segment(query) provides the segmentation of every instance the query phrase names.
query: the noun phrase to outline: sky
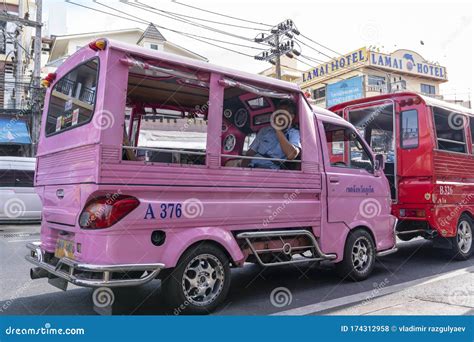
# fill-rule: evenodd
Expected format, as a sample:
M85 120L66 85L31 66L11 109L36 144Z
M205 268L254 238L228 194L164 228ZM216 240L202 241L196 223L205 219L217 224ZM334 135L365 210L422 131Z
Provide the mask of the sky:
M441 86L441 93L449 97L467 98L469 92L472 100L473 84L473 1L411 1L407 0L389 1L327 1L233 0L220 1L210 0L178 0L178 2L256 22L274 25L286 19L292 19L299 31L306 36L332 50L325 49L304 39L313 49L302 45L303 54L319 60L327 60L336 53L344 54L364 46L375 46L388 53L398 49L415 50L428 61L437 62L446 67L449 81ZM96 12L58 0L44 0L44 18L49 34L57 35L139 27L144 29L147 25ZM213 63L251 72L259 72L269 67L268 63L203 43L164 29L159 29L166 39L206 57ZM244 45L255 45L248 41L193 26L121 3L117 0L104 0L100 2L166 28L182 31ZM253 28L247 29L211 23L206 24L248 39L253 39L265 26L238 21L189 8L169 0L152 1L142 0L142 2L163 10ZM214 42L248 55L254 55L260 50ZM114 12L91 0L73 0L75 2L109 12ZM298 62L297 69L308 70L310 66Z

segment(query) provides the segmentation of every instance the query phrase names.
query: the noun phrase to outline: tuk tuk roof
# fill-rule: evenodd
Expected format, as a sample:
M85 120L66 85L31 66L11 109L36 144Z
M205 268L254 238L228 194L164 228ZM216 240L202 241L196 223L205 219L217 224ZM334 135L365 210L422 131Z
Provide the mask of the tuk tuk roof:
M181 56L174 54L156 50L154 50L131 44L109 39L105 39L107 42L107 48L128 52L134 56L144 57L150 59L156 59L172 63L176 63L192 69L198 69L201 71L213 72L220 73L234 79L244 80L257 83L280 88L288 91L301 93L301 90L297 84L272 78L265 76L245 72L238 70L216 65L210 63Z
M471 109L455 104L445 101L441 100L431 97L419 94L415 92L399 92L395 93L378 95L371 97L365 98L349 101L335 105L328 109L332 111L336 111L344 108L350 105L362 104L366 102L378 101L380 100L397 98L403 96L416 96L422 99L425 104L429 106L434 106L443 108L448 110L453 111L464 113L470 115L474 115L474 113Z

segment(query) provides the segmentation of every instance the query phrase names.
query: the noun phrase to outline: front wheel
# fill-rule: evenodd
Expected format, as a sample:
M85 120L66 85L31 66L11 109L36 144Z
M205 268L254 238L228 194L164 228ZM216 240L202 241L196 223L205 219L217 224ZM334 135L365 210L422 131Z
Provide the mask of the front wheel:
M358 281L365 280L373 270L375 262L375 244L370 234L364 230L355 230L357 231L350 232L345 245L343 260L336 265L336 269L340 277L344 278L350 278L351 280Z
M455 259L460 260L466 260L472 255L473 251L473 221L468 215L462 214L457 225L457 231L456 236L452 238L452 253Z
M203 244L193 247L184 253L176 267L163 282L163 287L165 295L175 314L207 314L213 311L216 307L222 303L228 292L230 285L230 270L229 259L222 249L212 244L204 243Z

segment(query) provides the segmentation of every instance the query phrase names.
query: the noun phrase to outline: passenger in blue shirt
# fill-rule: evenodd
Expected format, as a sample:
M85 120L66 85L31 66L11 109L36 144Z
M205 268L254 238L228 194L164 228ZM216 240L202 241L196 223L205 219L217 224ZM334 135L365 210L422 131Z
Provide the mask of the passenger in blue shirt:
M261 129L247 151L246 156L251 156L267 158L293 160L298 157L301 149L300 135L298 129L292 126L296 111L296 107L293 102L286 100L281 100L277 107L277 110L273 113L272 118L271 126L265 127ZM245 159L241 162L243 167L265 168L272 169L282 169L282 161L276 161L260 159Z

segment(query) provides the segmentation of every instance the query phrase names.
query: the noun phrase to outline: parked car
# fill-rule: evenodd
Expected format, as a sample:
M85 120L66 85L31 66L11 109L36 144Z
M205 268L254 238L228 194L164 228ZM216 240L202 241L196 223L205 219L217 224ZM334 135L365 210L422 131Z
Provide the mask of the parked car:
M33 185L35 168L35 158L19 157L0 157L0 223L15 222L39 222L41 219L41 210L42 206L40 198L36 193Z

